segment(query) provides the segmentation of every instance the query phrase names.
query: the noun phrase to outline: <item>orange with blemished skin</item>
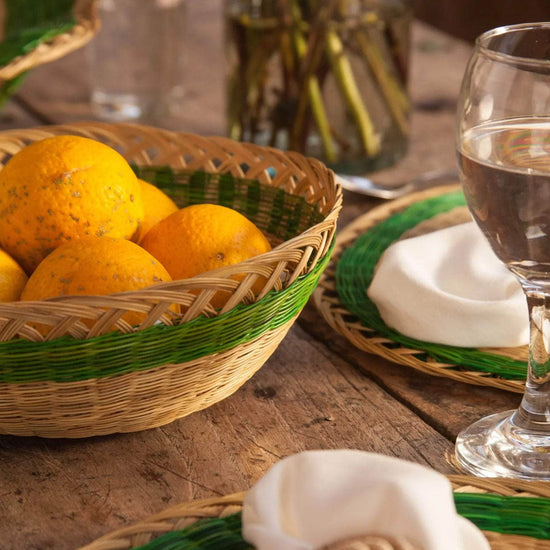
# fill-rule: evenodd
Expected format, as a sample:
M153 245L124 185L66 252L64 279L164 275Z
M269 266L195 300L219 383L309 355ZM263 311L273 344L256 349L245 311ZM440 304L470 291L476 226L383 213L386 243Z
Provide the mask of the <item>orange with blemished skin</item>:
M234 209L214 204L197 204L179 210L155 225L145 236L140 244L163 264L173 279L185 279L214 269L239 263L247 259L269 251L271 246L268 240L256 225ZM219 290L210 302L216 307L223 307L230 294ZM265 278L259 277L253 286L253 291L258 294L265 283ZM242 280L246 274L244 273L232 277L237 280Z
M53 251L42 261L29 278L20 298L25 301L39 300L62 295L102 295L145 288L164 281L170 281L171 277L162 264L149 253L138 245L128 240L105 237L86 237L73 240L60 246ZM129 323L135 325L142 321L145 315L135 312L128 312L122 317Z
M63 135L49 138L32 143L14 155L0 172L0 245L30 274L45 256L60 245L72 239L91 235L130 239L134 235L143 216L141 190L137 178L126 160L112 148L95 140L77 136Z
M150 229L141 244L147 250L163 264L173 279L185 279L221 267L236 264L249 258L271 250L270 243L260 230L244 216L235 210L215 204L198 204L181 209L167 217Z

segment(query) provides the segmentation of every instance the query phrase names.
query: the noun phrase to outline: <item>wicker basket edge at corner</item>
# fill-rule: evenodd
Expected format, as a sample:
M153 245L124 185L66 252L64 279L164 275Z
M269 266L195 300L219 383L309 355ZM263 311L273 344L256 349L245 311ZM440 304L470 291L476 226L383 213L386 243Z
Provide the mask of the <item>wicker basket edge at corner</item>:
M99 29L99 19L97 15L99 0L75 0L72 11L76 22L73 27L40 43L24 54L16 57L0 68L0 82L13 79L26 71L46 63L54 61L84 46L95 36Z
M53 135L73 134L94 138L112 146L138 166L166 166L194 171L227 174L279 188L291 195L299 195L323 215L304 230L258 257L186 280L167 282L144 290L106 296L82 297L77 296L39 302L0 304L0 347L14 345L0 351L6 360L0 382L3 397L0 401L0 433L76 438L142 430L162 425L207 407L233 393L262 366L285 336L311 293L330 255L343 194L330 171L319 161L216 137L205 137L131 124L77 123L76 124L0 132L0 165L4 163L16 152L30 142ZM105 358L104 346L91 336L102 335L102 326L115 354L119 343L124 353L133 345L132 364L115 371L110 369L111 356L107 356L107 369L100 371L91 355L95 375L79 374L73 379L51 377L51 367L62 361L71 366L78 350L89 351L88 343ZM183 351L177 355L163 349L169 359L158 359L150 346L157 346L157 320L167 326L165 346L179 345ZM147 317L137 329L125 325L121 316L127 311L142 311L148 309ZM172 328L166 314L168 304L184 304L188 309ZM230 292L231 296L221 311L215 311L209 299L219 289ZM32 324L42 322L54 323L46 343ZM200 341L197 356L190 356L185 342L198 333ZM77 337L77 352L71 348L64 359L62 355L72 345L56 338L63 334ZM79 315L96 321L83 336ZM255 298L252 287L259 276L266 282ZM202 342L209 333L213 335L217 348L205 347ZM245 263L248 276L237 282L232 276L242 273ZM143 352L152 363L136 367L136 360L140 363ZM63 392L63 408L58 408L57 392ZM34 368L46 355L47 367ZM112 334L113 315L119 332Z

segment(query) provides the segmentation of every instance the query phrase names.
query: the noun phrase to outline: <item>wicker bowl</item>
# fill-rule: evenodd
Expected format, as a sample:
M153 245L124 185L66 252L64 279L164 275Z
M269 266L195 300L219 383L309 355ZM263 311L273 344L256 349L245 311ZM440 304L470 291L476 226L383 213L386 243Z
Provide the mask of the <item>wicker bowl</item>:
M264 231L274 246L273 250L244 262L189 279L163 283L140 291L101 296L68 296L37 302L13 302L0 305L0 433L52 437L80 437L141 430L159 426L207 407L233 393L260 368L281 341L307 301L329 259L342 195L331 171L314 159L221 138L209 138L129 124L77 123L79 124L0 132L0 167L25 144L54 135L73 134L97 139L115 148L131 163L140 177L160 186L182 206L202 202L218 203L240 210ZM121 317L130 310L146 313L139 327L130 327ZM230 298L218 311L209 303L219 289L227 292ZM33 327L36 322L51 327L45 336ZM181 314L173 314L172 304L180 304ZM258 280L263 280L263 288L257 294ZM247 273L241 281L233 275Z

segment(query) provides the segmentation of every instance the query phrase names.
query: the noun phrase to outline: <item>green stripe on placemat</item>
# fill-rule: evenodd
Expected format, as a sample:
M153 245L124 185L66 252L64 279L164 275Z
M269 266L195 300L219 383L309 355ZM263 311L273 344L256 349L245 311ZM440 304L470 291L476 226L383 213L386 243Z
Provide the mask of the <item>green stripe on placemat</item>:
M0 0L5 2L6 18L3 33L3 39L0 43L0 66L5 66L18 57L29 53L42 43L71 30L77 24L73 12L74 0L50 0L46 2L38 2L34 0ZM0 109L19 87L24 80L27 72L23 72L15 77L0 84Z
M387 326L381 318L375 305L369 298L366 291L371 283L376 265L387 248L400 238L402 234L416 226L421 222L436 215L466 204L463 193L459 191L445 194L415 203L411 206L376 225L359 237L342 255L336 266L336 289L342 304L366 326L393 341L409 348L422 351L437 361L461 366L511 379L525 379L527 366L525 362L471 348L448 346L421 341L406 336Z
M225 517L201 520L184 529L167 533L138 548L143 550L254 550L242 537L242 528L241 513L236 513Z
M550 499L535 497L504 496L492 494L466 493L454 493L454 498L458 513L476 524L480 529L505 534L523 535L539 539L550 539Z
M4 30L4 38L0 45L0 65L4 66L17 57L28 53L34 49L41 43L70 30L76 23L73 13L74 0L50 0L46 2L38 2L34 0L5 0L6 8L6 22Z
M26 77L27 72L23 72L14 78L3 82L0 85L0 108L2 108L10 97L12 96L22 83Z
M483 530L512 535L521 535L543 540L550 540L550 499L473 493L453 493L458 513L471 521ZM167 533L138 548L140 550L215 550L219 549L232 550L250 550L254 549L242 537L242 521L241 512L226 517L201 520L184 529Z

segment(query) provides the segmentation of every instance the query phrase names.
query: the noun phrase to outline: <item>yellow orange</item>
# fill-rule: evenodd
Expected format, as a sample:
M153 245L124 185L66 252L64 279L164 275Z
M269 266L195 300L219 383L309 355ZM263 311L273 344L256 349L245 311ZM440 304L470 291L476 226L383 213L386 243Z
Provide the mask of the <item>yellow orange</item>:
M141 188L141 193L144 211L142 220L140 224L137 236L135 240L140 243L146 234L154 225L174 212L178 210L178 207L172 199L160 189L154 185L138 178Z
M126 160L115 150L95 140L71 135L61 135L38 141L24 148L14 155L0 172L0 246L16 259L29 274L45 256L61 244L72 239L90 235L131 238L137 229L143 214L140 186L135 175Z
M199 204L180 209L152 227L140 244L163 264L173 279L185 279L218 268L239 263L247 259L269 251L271 246L268 240L257 226L237 211L223 206L211 204ZM224 301L219 299L215 304L219 307Z
M9 302L19 300L22 291L27 281L27 276L23 270L13 258L4 251L0 249L0 302Z
M124 239L115 239L108 237L86 237L73 240L58 247L43 260L29 278L21 296L22 300L39 300L62 295L103 295L131 290L138 290L165 281L170 281L171 277L161 263L139 245ZM123 318L132 325L138 324L143 318L143 313L129 312Z
M151 228L142 242L142 246L163 264L174 280L188 278L224 266L236 264L244 260L265 252L271 249L270 243L264 235L252 222L235 210L223 206L211 204L201 204L183 208L172 214Z

